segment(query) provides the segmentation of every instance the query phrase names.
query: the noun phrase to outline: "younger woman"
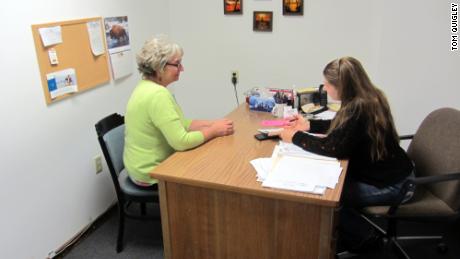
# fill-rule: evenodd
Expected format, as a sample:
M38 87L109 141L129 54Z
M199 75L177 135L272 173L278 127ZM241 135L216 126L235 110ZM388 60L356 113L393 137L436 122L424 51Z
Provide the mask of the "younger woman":
M279 133L283 141L290 142L312 152L341 159L347 159L349 163L341 201L343 207L339 226L346 238L353 237L354 247L365 241L369 228L360 218L353 214L351 209L360 208L370 205L391 205L398 197L402 185L411 174L413 167L412 163L400 145L398 136L388 102L382 91L373 85L361 64L357 59L350 57L344 57L331 61L324 69L324 88L332 99L341 100L341 107L332 121L305 120L299 115L295 117L291 124ZM317 137L303 132L326 133L324 137Z

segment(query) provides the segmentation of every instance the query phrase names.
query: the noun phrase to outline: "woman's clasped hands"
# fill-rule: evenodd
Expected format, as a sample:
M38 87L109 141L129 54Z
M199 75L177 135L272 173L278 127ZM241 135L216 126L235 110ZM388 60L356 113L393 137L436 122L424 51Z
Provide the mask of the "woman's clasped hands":
M226 119L225 118L223 119L216 120L212 122L211 127L217 136L225 136L230 135L234 133L234 129L233 122L232 120Z
M291 143L294 135L297 131L308 131L310 128L310 122L303 117L302 115L298 114L296 115L288 118L287 117L288 121L287 125L283 127L283 130L269 133L269 135L277 135L285 142Z

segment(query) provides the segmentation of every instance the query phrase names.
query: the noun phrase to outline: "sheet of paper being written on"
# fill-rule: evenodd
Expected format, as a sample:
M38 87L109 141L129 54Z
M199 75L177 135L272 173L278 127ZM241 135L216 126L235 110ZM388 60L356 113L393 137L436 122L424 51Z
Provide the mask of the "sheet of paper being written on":
M279 154L284 155L302 157L321 160L332 161L337 161L337 159L333 157L329 157L316 154L305 150L298 146L294 144L281 141L280 140L279 147Z

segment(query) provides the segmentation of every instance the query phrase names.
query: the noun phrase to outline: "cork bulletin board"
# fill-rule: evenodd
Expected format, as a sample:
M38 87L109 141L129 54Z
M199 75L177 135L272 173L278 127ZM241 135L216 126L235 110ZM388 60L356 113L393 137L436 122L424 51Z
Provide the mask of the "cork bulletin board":
M88 23L93 22L99 22L100 26L100 37L104 38L103 22L101 17L91 18L49 23L32 25L32 30L43 89L46 102L48 105L59 100L66 98L93 88L99 85L110 81L108 58L105 44L105 40L99 54L94 54L91 43L91 38L88 31ZM72 91L55 94L56 85L53 86L50 82L52 75L62 73L62 71L71 71L72 77L66 78L66 84L75 85L75 89ZM44 29L53 28L59 28L61 39L59 43L47 46L40 34L40 28ZM98 34L98 28L96 28L96 34Z

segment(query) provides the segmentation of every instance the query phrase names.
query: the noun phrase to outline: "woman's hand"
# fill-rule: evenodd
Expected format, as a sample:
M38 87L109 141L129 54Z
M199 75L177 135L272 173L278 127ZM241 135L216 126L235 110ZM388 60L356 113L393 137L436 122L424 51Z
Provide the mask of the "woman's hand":
M215 137L230 135L234 133L233 121L232 121L228 119L222 119L218 120L215 120L210 127L215 133Z
M215 120L207 127L202 128L201 131L203 134L206 142L207 141L217 137L223 136L230 135L234 133L233 121L232 121L228 119L222 119L218 120Z
M309 121L304 119L303 116L299 115L294 116L290 118L288 124L282 129L284 130L269 133L269 135L278 135L283 141L288 143L292 143L292 139L294 135L297 131L307 131L310 129L310 125Z
M286 127L285 125L285 129L294 129L298 131L308 131L310 128L310 124L308 120L305 120L303 116L299 114L289 118L289 122L288 123Z
M268 135L272 136L277 135L281 138L281 140L285 142L290 143L292 142L292 139L294 135L298 130L287 128L285 128L279 131L271 132Z

